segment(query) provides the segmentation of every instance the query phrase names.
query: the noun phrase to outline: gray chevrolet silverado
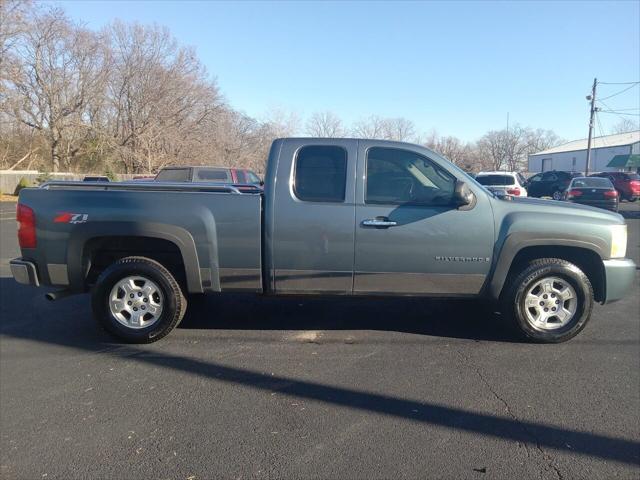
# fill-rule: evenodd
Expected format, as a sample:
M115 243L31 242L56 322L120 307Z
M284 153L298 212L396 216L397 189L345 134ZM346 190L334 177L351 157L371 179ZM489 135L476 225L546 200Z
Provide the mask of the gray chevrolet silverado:
M275 140L270 150L264 192L239 189L237 185L166 183L55 183L21 190L17 212L22 257L11 262L12 275L19 283L62 287L46 295L51 299L91 290L93 315L105 329L126 342L152 342L165 336L183 319L189 295L243 291L264 294L393 295L480 297L496 301L503 315L523 337L540 342L563 342L578 334L588 322L594 301L605 303L621 298L631 287L637 267L625 257L627 236L625 221L620 215L589 207L545 200L496 196L437 153L418 145L374 140L292 138Z

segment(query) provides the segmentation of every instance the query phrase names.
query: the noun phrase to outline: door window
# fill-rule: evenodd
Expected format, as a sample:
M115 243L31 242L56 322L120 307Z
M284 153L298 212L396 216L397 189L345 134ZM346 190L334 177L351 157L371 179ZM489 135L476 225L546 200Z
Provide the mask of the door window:
M373 147L367 151L366 174L366 189L365 202L372 204L408 204L431 205L447 205L451 204L456 182L455 178L425 157L409 150L381 147Z
M294 192L297 198L304 201L325 202L344 202L345 197L346 181L347 151L343 148L336 146L308 146L300 149L296 157L294 181Z

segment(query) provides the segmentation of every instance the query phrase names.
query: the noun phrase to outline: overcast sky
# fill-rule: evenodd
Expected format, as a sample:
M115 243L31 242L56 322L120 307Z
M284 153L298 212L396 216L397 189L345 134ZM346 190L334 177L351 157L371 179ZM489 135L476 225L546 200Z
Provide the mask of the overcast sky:
M567 140L586 137L588 114L587 94L595 76L602 82L630 82L640 80L640 1L617 2L363 2L195 2L149 1L145 2L59 1L71 17L96 30L114 19L167 25L180 42L194 47L232 106L258 118L274 107L297 111L303 116L319 110L331 110L348 123L370 115L409 117L422 133L433 130L472 141L490 129L504 128L508 111L512 122L537 128L552 129ZM609 108L639 115L640 85L605 101ZM599 96L605 97L624 89L626 85L600 85ZM622 117L603 113L599 115L605 132ZM637 121L639 116L626 116Z

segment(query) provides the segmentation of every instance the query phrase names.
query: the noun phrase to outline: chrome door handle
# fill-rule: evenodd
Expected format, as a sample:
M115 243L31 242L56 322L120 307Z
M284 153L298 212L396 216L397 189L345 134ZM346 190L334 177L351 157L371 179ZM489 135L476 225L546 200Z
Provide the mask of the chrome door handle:
M361 222L363 226L374 227L388 227L397 226L397 222L388 220L380 219L367 219Z

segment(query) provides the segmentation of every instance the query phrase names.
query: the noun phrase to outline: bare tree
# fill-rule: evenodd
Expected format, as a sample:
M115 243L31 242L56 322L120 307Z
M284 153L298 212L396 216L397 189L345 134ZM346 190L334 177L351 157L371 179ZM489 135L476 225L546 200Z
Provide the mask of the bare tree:
M14 48L19 39L28 29L28 13L32 6L31 0L0 0L0 68L2 67L3 61L10 50Z
M108 99L110 111L110 136L115 139L114 148L126 172L154 171L169 163L192 162L202 161L195 153L198 144L206 140L208 133L205 127L212 125L207 121L222 109L222 102L216 84L207 78L206 72L192 49L180 47L166 28L131 25L116 22L108 30L113 52L113 64L109 82Z
M106 77L106 51L98 36L91 32L73 25L61 10L53 9L42 14L36 15L27 32L16 46L16 61L11 67L7 80L9 101L16 119L28 126L41 132L49 144L52 170L57 171L60 166L63 143L71 138L70 131L85 128L85 109L93 96L99 95ZM68 144L70 153L75 153L77 146Z
M399 117L397 118L390 118L384 119L383 126L383 138L385 139L397 141L413 141L416 137L416 131L414 123L406 118Z
M621 118L610 130L610 134L617 134L630 132L640 130L640 120L635 121L631 119L627 118Z
M385 119L375 115L371 115L370 117L357 121L352 128L351 131L355 137L371 139L384 139L386 134L385 129Z
M306 132L311 136L316 137L337 138L346 136L346 131L341 120L336 115L329 111L325 111L323 112L316 112L310 117L306 124Z
M432 131L427 138L424 145L441 154L455 164L467 170L471 170L475 164L472 152L472 146L453 136L439 136L436 131Z

